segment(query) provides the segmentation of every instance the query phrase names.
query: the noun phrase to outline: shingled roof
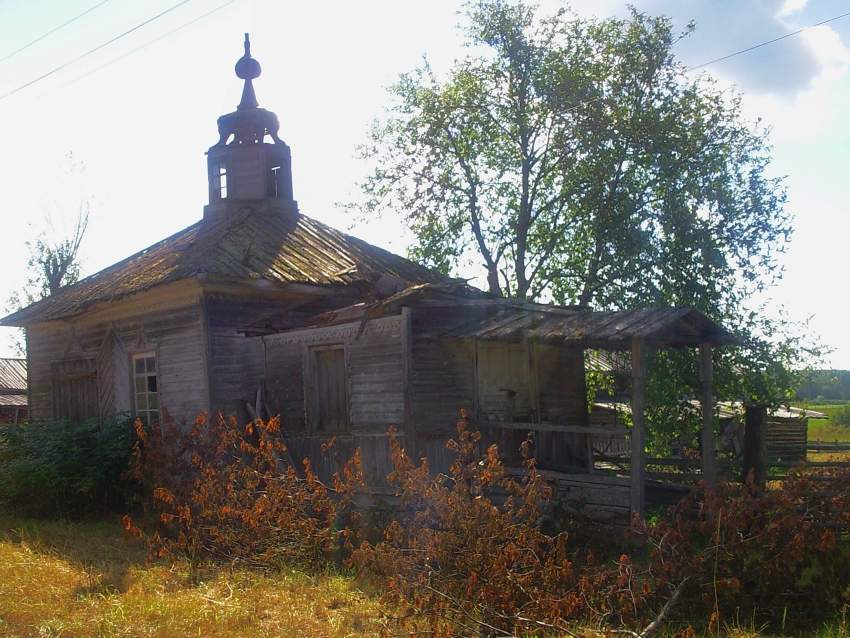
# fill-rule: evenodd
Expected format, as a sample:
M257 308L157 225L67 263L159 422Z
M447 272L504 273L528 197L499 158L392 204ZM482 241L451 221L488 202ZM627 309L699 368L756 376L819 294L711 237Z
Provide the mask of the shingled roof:
M303 214L291 215L247 209L218 220L202 220L155 244L30 306L0 320L0 325L18 326L80 314L95 303L112 301L165 284L188 278L201 278L212 281L266 280L282 284L297 283L325 286L343 286L361 281L373 281L381 275L390 275L406 284L431 283L447 283L453 281L439 273L334 229Z

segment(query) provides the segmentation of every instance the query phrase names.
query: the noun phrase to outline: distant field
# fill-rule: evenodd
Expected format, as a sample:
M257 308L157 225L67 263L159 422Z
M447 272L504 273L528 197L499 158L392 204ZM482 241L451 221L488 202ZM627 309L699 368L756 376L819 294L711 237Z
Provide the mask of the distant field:
M838 411L847 404L833 404L815 404L805 405L806 408L827 414L830 418L825 420L821 419L813 419L809 420L808 438L810 442L815 441L832 442L836 441L843 442L850 442L850 427L834 423L833 418Z

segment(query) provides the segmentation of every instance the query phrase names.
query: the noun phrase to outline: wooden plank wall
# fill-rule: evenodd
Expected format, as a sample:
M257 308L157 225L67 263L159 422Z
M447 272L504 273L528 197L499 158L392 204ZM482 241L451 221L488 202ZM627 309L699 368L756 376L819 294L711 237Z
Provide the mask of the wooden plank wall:
M533 351L533 371L539 395L539 417L543 422L588 426L587 394L584 363L584 354L582 348L535 344ZM572 468L576 470L591 468L590 446L586 435L567 433L541 432L536 435L536 454L540 467L558 469Z
M533 379L531 347L526 342L478 341L476 345L477 377L477 408L478 417L483 421L529 422L536 420L538 405Z
M534 350L536 365L537 384L539 391L540 416L543 421L555 423L564 423L574 425L588 425L587 394L583 350L579 348L537 344Z
M767 456L768 462L801 463L807 459L807 439L808 423L807 419L781 419L776 417L768 416L766 443L767 447Z
M31 419L52 418L53 412L51 367L55 362L78 358L89 358L100 361L97 382L102 411L121 411L130 408L130 390L129 357L136 352L156 351L158 360L161 404L175 420L191 420L208 406L206 374L206 352L200 305L195 303L185 307L102 321L72 323L54 322L33 325L28 330L28 352Z
M427 456L435 471L446 471L453 458L445 447L446 440L455 434L455 426L461 409L466 410L482 430L485 439L482 445L496 443L504 457L511 462L519 462L519 448L528 433L522 430L499 428L498 423L506 421L564 423L574 425L587 425L586 390L582 349L516 342L475 341L470 339L425 338L418 336L442 325L458 321L456 316L442 309L417 310L413 313L412 326L413 337L410 387L413 423L416 433L415 454ZM588 444L582 435L549 432L535 434L536 455L543 465L554 468L583 468L589 465ZM506 389L514 390L511 397Z
M412 428L415 432L415 439L408 445L408 453L414 458L427 457L434 472L446 472L455 457L446 449L446 441L457 434L456 425L462 409L472 417L476 406L475 367L475 348L470 340L424 339L416 337L423 321L427 321L426 317L413 313L413 335L410 377L410 391Z
M307 456L323 478L328 478L358 447L361 451L366 479L371 488L379 491L385 489L385 477L391 471L386 433L390 426L396 426L400 437L404 438L405 410L403 318L396 316L369 321L361 330L361 323L293 331L259 338L265 350L265 383L270 411L281 416L284 435L297 463ZM312 394L309 385L311 377L310 360L312 346L327 346L341 343L344 347L347 367L349 406L349 432L312 432L308 426L311 407L306 398ZM332 437L335 443L330 450L322 448Z
M236 415L240 421L247 421L249 416L245 406L247 400L253 405L264 374L264 359L262 342L255 338L246 338L244 333L248 329L257 325L258 317L279 307L281 313L289 312L288 307L292 302L274 302L264 299L206 294L203 302L205 312L209 354L210 405L213 412L222 412L225 416Z

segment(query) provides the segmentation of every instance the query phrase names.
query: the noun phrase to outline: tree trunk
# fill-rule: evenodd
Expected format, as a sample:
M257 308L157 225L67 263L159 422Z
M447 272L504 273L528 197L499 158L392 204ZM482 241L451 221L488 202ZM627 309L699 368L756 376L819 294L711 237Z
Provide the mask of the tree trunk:
M761 490L765 487L767 468L767 408L762 405L746 405L745 410L745 427L742 472L742 481L746 482L751 474L754 486Z

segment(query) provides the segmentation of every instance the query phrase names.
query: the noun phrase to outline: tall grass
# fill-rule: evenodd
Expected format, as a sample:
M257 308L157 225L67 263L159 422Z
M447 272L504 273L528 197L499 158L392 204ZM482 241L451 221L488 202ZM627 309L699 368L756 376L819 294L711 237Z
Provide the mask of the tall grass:
M0 515L0 637L154 637L203 636L207 637L306 636L378 636L382 611L376 599L359 591L351 579L338 574L320 573L310 574L294 569L266 572L211 567L192 571L186 562L146 564L144 547L137 543L129 544L122 536L118 518L79 522L32 520Z

